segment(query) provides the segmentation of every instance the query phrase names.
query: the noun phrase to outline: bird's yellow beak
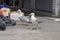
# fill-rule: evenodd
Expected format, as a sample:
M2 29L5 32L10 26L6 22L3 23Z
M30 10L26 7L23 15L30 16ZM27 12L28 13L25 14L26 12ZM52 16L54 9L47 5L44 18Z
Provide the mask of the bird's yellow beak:
M28 16L31 16L31 14L28 14Z

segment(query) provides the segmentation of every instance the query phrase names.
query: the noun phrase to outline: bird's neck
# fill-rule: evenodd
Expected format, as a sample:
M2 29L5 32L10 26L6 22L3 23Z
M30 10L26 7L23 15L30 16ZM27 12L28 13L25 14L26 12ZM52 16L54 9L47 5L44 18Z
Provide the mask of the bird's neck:
M19 14L21 14L21 11L18 11Z
M19 14L19 15L24 16L24 13L22 12L20 13Z
M32 18L36 16L34 15L31 16Z

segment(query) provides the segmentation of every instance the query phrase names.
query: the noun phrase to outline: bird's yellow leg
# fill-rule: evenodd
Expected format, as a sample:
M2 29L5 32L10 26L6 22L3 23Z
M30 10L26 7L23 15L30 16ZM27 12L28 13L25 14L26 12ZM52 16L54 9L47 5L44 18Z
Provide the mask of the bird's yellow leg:
M23 21L21 21L21 25L23 25Z
M36 24L33 24L32 29L36 30L34 29L36 29Z
M23 21L20 20L20 25L23 25Z
M34 24L33 28L36 28L36 24Z
M33 27L33 23L31 26L31 31Z
M36 28L38 29L38 24L36 24Z

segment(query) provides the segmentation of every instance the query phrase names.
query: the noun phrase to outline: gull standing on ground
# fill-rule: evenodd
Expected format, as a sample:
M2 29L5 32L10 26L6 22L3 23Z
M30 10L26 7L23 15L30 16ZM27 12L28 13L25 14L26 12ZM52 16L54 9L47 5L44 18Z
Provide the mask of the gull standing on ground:
M34 13L32 13L28 15L31 16L31 20L32 26L31 24L31 29L37 29L38 28L38 24L41 22L36 18Z
M22 10L18 9L17 11L19 14L19 18L22 24L24 23L22 22L30 22L30 21L25 15L24 17L24 13L20 11Z

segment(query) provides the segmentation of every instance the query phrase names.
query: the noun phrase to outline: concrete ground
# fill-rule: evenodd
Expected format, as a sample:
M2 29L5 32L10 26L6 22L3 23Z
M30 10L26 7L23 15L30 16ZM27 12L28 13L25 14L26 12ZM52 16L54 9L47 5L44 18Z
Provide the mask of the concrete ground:
M36 17L40 20L44 20L44 22L40 23L38 27L41 29L35 30L31 30L27 28L31 27L31 24L25 23L23 24L25 25L20 25L20 21L19 23L18 21L16 26L8 26L6 30L4 31L0 31L0 40L60 40L60 22L57 22L53 20L48 19L51 17Z

